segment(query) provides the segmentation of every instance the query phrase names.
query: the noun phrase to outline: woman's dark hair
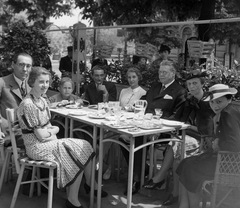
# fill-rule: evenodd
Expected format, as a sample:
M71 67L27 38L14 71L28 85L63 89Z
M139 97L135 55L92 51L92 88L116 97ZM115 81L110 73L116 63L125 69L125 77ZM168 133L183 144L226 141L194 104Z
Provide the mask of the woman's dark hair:
M138 77L139 81L142 80L142 75L139 69L135 66L131 66L131 68L130 66L126 74L126 79L128 79L128 74L132 72L135 73L136 73L137 77Z
M228 94L224 96L228 99L226 100L229 100L233 98L233 95L232 94Z
M42 67L32 67L32 69L29 75L28 81L28 85L31 87L33 87L34 83L39 76L42 75L49 75L50 80L51 80L51 76L50 72L46 69Z

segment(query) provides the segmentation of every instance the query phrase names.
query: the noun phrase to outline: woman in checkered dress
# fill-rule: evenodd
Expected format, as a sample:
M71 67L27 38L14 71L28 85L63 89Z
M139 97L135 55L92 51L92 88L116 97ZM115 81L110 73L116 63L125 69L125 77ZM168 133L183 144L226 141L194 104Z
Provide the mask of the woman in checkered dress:
M32 89L20 105L17 114L19 119L19 123L22 130L24 143L27 155L31 158L37 160L43 160L55 162L57 166L57 184L59 188L67 187L68 193L66 204L67 208L73 205L76 207L82 207L78 199L78 193L82 177L83 171L87 174L91 174L91 164L89 163L95 154L90 143L84 140L68 138L61 139L57 139L56 135L60 128L51 125L50 121L50 112L46 100L41 96L47 92L49 85L50 75L48 71L41 67L34 67L30 73L28 82Z

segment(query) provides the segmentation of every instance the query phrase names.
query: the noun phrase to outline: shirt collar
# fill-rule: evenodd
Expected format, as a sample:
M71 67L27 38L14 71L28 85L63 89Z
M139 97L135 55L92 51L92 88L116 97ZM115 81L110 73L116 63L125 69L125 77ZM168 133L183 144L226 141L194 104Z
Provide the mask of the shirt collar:
M21 80L13 74L13 76L15 80L21 89L22 82L25 82L25 80L23 81Z
M165 89L171 85L175 80L176 79L173 80L169 83L163 86L165 86Z

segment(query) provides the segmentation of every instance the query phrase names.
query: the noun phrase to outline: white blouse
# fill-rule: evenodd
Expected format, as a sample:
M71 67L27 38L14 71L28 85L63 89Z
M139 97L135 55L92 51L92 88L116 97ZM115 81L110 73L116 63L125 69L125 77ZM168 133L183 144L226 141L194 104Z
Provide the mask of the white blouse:
M140 86L134 89L130 88L132 87L125 88L121 90L119 98L120 104L123 108L124 107L128 105L133 105L135 101L140 99L142 96L146 95L146 90L145 90L141 87Z

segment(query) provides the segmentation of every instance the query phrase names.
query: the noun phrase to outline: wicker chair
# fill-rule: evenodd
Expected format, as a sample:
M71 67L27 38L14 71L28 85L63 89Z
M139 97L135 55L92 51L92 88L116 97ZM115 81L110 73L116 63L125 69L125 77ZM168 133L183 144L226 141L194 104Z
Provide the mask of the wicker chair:
M204 193L206 193L210 194L211 198L211 207L214 208L226 208L224 207L233 208L240 207L240 200L239 196L240 186L240 152L234 152L220 151L218 154L217 162L214 180L209 182L209 181L204 182L203 189ZM206 189L206 185L212 184L212 190ZM206 206L206 200L203 200L203 204L202 208Z

